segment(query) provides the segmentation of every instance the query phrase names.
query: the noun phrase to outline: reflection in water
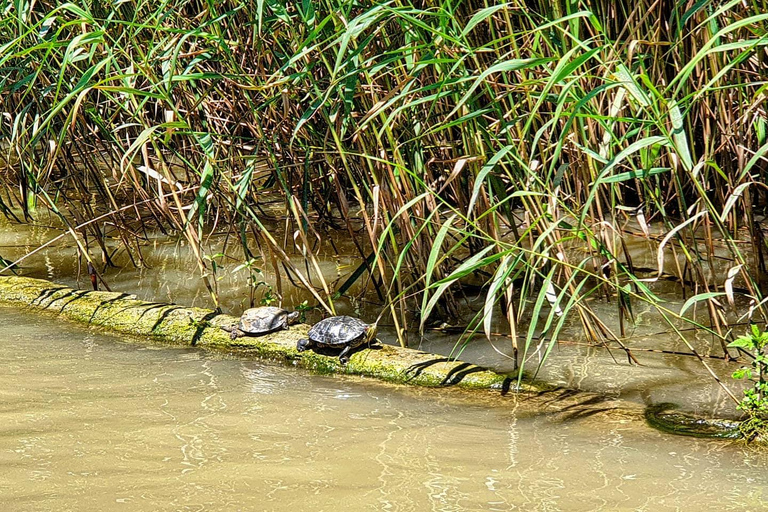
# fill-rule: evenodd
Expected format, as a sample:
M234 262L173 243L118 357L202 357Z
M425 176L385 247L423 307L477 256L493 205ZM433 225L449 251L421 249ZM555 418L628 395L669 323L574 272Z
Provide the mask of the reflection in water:
M543 511L623 510L674 511L765 510L768 500L768 456L741 445L670 436L651 430L640 423L617 420L558 420L513 399L493 400L449 390L410 389L356 379L313 376L293 369L194 350L136 346L68 324L0 308L0 324L15 326L3 333L0 345L0 457L0 489L4 510L20 511L224 511L367 510L416 511L510 510Z
M113 253L109 256L116 267L99 268L111 289L133 294L144 300L175 303L213 309L213 303L198 272L194 254L182 236L176 238L146 231L147 241L141 248L143 265L136 267L118 239L108 239L104 242ZM91 285L82 261L78 262L78 250L70 237L65 237L39 252L34 252L37 248L62 234L63 230L39 225L15 224L0 215L0 256L12 262L33 253L20 263L20 273L25 276L46 279L77 288L90 289ZM249 270L241 267L242 249L225 234L207 236L205 242L206 254L213 255L226 252L226 256L218 256L214 279L223 311L238 314L250 306L248 292ZM320 258L320 267L329 283L340 279L342 267L346 276L361 262L353 256L356 252L350 239L343 237L333 244L338 250L347 252L339 256L329 247L328 253ZM284 300L287 307L299 304L308 299L314 304L311 294L290 286L283 274ZM270 274L271 264L260 261L257 255L256 267L265 272L256 276L274 287L276 283L275 275ZM299 267L303 266L305 259L298 250L293 252L288 248ZM255 299L257 306L267 289L263 286L257 290ZM103 260L97 249L90 254L98 261Z

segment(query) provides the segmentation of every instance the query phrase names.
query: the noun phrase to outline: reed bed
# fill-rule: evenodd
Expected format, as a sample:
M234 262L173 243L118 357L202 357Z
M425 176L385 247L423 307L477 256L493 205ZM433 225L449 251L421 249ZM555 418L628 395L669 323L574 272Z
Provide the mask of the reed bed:
M111 264L105 237L116 237L138 262L145 228L181 233L197 250L198 271L216 302L211 255L205 254L201 240L214 230L232 230L246 264L259 256L311 291L320 307L335 312L334 301L355 283L365 293L377 293L404 345L432 322L461 316L461 296L471 284L484 297L463 338L490 331L500 314L521 363L542 334L550 351L567 319L578 319L590 341L631 351L622 341L638 301L652 305L684 339L684 322L711 333L727 355L733 317L765 322L765 246L762 224L766 202L768 1L512 1L500 4L473 1L403 2L192 0L57 3L0 0L0 135L2 142L0 211L28 220L41 206L58 216L98 274ZM348 280L334 285L323 280L316 254L328 229L350 234L362 263ZM654 281L671 276L677 280L685 305L672 309L654 291ZM657 264L636 269L625 244L632 238L647 239ZM602 321L589 305L593 298L614 303L619 313L618 326ZM263 206L275 200L285 204L284 231L272 228ZM731 313L738 296L746 298L750 309ZM291 253L300 253L307 264L297 265Z

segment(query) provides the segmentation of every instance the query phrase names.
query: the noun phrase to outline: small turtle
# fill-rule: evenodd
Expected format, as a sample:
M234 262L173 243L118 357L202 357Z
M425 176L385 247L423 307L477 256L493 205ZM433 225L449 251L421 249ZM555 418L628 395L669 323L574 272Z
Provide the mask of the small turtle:
M350 316L333 316L320 321L311 328L308 333L308 339L300 339L297 344L297 351L302 352L311 348L338 348L343 349L339 355L339 359L342 364L346 364L349 359L348 354L356 347L374 340L377 332L376 324L367 324L361 320Z
M281 308L270 306L264 306L245 310L241 315L238 326L224 329L230 332L231 339L235 339L242 336L259 336L280 330L288 329L288 326L298 321L299 311L289 312Z

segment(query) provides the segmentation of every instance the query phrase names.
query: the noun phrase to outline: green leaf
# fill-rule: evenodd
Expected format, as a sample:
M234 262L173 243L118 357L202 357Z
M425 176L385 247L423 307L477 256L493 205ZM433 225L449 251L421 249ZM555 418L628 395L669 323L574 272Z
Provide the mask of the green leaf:
M635 100L644 107L648 107L651 103L649 98L642 89L638 86L628 68L623 64L619 64L616 71L614 72L614 76L630 93Z
M191 222L197 212L199 228L202 229L204 218L207 197L213 181L215 169L212 163L214 160L214 150L212 138L210 133L194 133L195 138L205 155L205 163L200 178L200 185L197 192L194 205L190 210L187 218Z
M511 4L507 3L503 3L482 9L476 12L465 26L460 35L462 38L472 31L476 25L488 18L498 11L506 8Z
M741 337L728 344L727 347L732 348L738 348L753 349L754 345L750 337Z
M751 371L747 368L742 368L738 370L737 370L732 374L732 378L737 379L751 378Z
M635 170L617 174L602 179L601 183L614 183L626 181L632 179L646 179L656 175L671 171L671 168L667 167L657 167L655 168Z
M707 292L698 294L688 299L684 304L680 311L679 315L683 316L684 314L694 303L705 300L708 300L715 297L725 295L725 292Z
M429 255L425 272L425 290L429 288L433 274L437 265L437 261L439 256L442 251L442 244L453 222L456 218L458 214L454 214L446 220L440 228L435 238ZM420 329L422 331L431 308L427 308L429 295L424 291L422 303L422 311L428 312L421 317Z
M451 117L464 106L473 93L480 85L484 83L487 78L495 73L508 73L522 69L527 69L543 65L553 60L552 58L532 58L530 59L513 59L500 62L484 70L475 80L469 89L457 103L450 113L444 117L449 118Z
M446 278L439 281L435 284L437 288L421 312L421 329L439 299L450 286L459 279L480 268L490 261L503 257L500 254L494 255L489 258L483 259L483 257L491 250L495 248L492 244L468 259Z
M658 144L665 145L669 144L668 138L661 136L650 136L636 141L623 150L606 165L597 181L600 183L604 183L612 170L629 156L639 151L640 149Z
M446 220L440 228L432 244L432 248L429 255L425 272L426 280L426 287L428 287L437 264L437 260L442 250L442 244L453 222L457 218L457 214L453 214Z
M690 172L693 168L693 163L684 126L684 116L674 100L669 102L670 117L673 129L672 136L675 144L676 152L686 170Z
M472 215L473 210L483 184L489 173L495 168L496 164L510 152L516 148L511 145L507 145L500 150L495 154L488 161L481 169L475 178L472 193L467 211L467 215Z

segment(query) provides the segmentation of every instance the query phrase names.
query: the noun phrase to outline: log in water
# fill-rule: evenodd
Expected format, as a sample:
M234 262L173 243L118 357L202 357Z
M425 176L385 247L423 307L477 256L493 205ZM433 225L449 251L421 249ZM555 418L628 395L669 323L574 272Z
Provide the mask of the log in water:
M114 292L78 290L44 280L21 277L0 276L0 302L24 306L66 317L72 320L126 334L171 343L210 348L243 351L258 357L283 361L323 373L344 373L373 377L391 382L427 386L456 386L466 388L502 389L516 383L510 378L471 364L415 350L387 345L377 345L353 352L347 365L342 365L337 357L309 351L300 353L295 349L299 339L306 337L310 326L305 324L293 325L290 329L258 337L245 337L231 340L228 332L222 328L234 325L238 318L205 309L138 300L134 295Z

